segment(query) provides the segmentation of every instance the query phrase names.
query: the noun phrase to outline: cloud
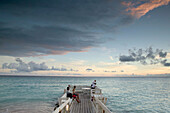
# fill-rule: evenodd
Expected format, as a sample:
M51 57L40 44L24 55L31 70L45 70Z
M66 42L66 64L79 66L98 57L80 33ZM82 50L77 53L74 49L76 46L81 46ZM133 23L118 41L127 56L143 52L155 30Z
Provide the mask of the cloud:
M131 23L132 18L127 15L123 15L123 8L120 1L90 0L55 0L57 1L51 0L46 1L36 0L23 0L25 1L20 0L16 1L7 0L3 1L0 1L0 55L13 56L21 57L51 55L62 55L66 54L70 52L87 52L90 48L99 46L102 44L112 39L108 38L106 34L113 35L117 28L121 25L125 25Z
M121 72L124 72L124 70L121 70Z
M164 63L164 66L170 66L170 63Z
M8 63L4 63L3 65L2 63L2 68L4 69L8 68L9 69L16 69L18 66L18 64L14 63L10 63L8 66Z
M123 55L121 56L120 56L119 60L122 62L126 62L135 61L135 59L131 56L127 56Z
M94 70L89 68L87 68L86 71L90 72L94 72Z
M60 71L73 71L77 72L78 70L63 68L55 68L54 66L51 68L48 67L45 63L45 62L40 63L36 63L32 61L28 63L23 62L20 58L16 58L16 62L18 63L9 63L11 64L6 63L2 64L2 69L15 69L16 71L11 70L13 71L11 72L27 72L40 71L44 70L45 71L53 70Z
M123 55L119 56L119 61L124 62L139 62L144 65L150 64L152 65L160 63L164 65L164 66L168 66L169 64L168 62L167 64L167 59L165 59L167 55L167 52L163 52L163 51L164 50L160 49L153 50L152 47L150 47L145 50L141 49L135 50L137 49L129 49L129 55L127 56L128 55Z
M17 72L29 72L43 70L48 70L48 67L45 63L45 62L39 64L32 61L28 63L23 62L20 58L16 58L16 62L18 63L9 63L11 64L6 63L2 64L2 69L16 69Z
M20 63L22 63L22 60L20 58L16 58L16 61Z
M126 2L122 2L122 5L126 6L127 8L126 7L127 14L137 18L139 18L143 16L150 11L156 8L164 5L168 5L170 1L170 0L140 0L136 1L132 0L133 1Z
M161 52L163 51L159 52L159 57L165 58L167 56L167 52Z
M69 69L61 67L63 68L55 68L53 65L52 68L50 70L63 71L73 71L78 72L80 70Z
M115 73L117 71L110 71L106 70L103 72L108 72Z
M165 59L160 62L160 63L167 67L168 66L170 66L170 63L167 63L167 59Z
M90 38L90 34L86 35L86 34L81 32L81 31L74 30L67 28L63 28L52 26L45 27L39 26L35 26L32 30L32 31L21 29L15 30L15 28L11 29L8 29L5 34L5 28L0 29L0 37L2 40L1 39L0 43L2 43L0 50L1 51L1 55L20 56L35 56L55 54L61 55L70 52L84 52L88 50L90 48L94 46L97 46L97 44L102 43L96 39L96 37L91 35L91 39L88 38ZM87 41L83 38L80 37L87 37Z

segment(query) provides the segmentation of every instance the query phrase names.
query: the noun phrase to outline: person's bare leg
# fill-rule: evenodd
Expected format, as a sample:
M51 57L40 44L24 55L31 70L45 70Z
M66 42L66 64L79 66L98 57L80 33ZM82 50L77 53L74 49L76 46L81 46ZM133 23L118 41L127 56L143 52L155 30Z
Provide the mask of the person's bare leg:
M77 94L77 98L79 99L79 94Z
M79 104L80 102L78 98L77 97L76 100Z
M92 96L91 101L95 100L94 99L94 96Z

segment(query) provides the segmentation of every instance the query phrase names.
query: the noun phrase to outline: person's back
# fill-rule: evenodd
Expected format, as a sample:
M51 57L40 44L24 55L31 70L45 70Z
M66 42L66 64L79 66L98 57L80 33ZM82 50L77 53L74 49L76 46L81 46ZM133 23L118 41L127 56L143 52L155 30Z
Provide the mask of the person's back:
M95 89L96 85L94 84L92 84L91 87L93 89Z
M69 92L70 88L68 86L67 89L67 93L66 91L67 97L72 98L72 93Z
M91 88L94 89L95 89L96 85L96 80L94 80L91 85Z

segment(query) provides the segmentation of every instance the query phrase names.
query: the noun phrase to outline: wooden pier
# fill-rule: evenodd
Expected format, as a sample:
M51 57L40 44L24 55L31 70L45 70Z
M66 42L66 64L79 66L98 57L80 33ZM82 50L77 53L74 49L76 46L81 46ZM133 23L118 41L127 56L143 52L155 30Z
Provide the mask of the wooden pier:
M80 98L80 100L81 102L79 103L74 99L67 98L66 95L66 89L64 90L64 94L58 99L59 105L60 106L51 113L112 113L105 105L107 101L107 98L103 97L101 89L100 90L97 86L95 89L91 89L90 86L76 86L76 93L78 93ZM93 96L93 101L91 101L91 100ZM72 85L71 87L73 87Z

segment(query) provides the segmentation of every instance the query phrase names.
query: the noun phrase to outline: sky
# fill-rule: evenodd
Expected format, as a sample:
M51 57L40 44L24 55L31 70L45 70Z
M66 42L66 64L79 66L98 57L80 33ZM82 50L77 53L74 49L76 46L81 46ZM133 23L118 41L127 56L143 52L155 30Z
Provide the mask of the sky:
M48 76L110 76L114 77L121 76L170 76L170 0L47 0L1 0L0 3L0 75L25 75Z

